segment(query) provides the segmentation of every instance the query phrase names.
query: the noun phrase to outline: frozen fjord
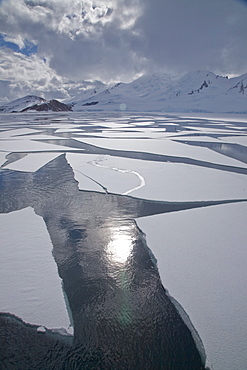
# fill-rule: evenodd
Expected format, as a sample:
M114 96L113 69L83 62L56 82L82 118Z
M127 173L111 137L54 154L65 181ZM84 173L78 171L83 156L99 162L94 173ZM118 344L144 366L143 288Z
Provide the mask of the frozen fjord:
M133 190L130 194L137 197L157 200L188 201L246 198L246 162L240 160L228 144L236 141L236 137L241 140L241 150L246 154L246 122L230 116L218 119L171 116L153 115L81 114L56 114L38 115L4 115L1 126L1 161L4 169L29 172L36 171L49 161L64 153L72 168L81 189L98 191L104 193L106 188L108 192L120 194ZM245 291L244 283L246 274L243 261L246 256L244 245L246 238L246 230L241 222L246 216L246 202L233 205L228 205L184 211L172 214L139 219L138 223L147 235L148 245L158 259L159 271L164 285L186 310L204 342L208 358L208 365L212 364L214 369L226 368L241 367L246 361L246 353L244 349L245 335L241 333L241 346L229 331L227 345L225 345L225 324L239 325L247 311L242 298ZM189 249L188 254L183 254L179 237L173 249L175 265L167 274L166 256L173 257L172 251L167 247L165 226L171 216L175 225L170 227L169 242L172 236L180 235L185 246ZM215 265L213 252L204 258L206 245L194 254L195 249L198 245L198 237L204 233L210 233L210 249L213 245L217 252L222 251L222 261ZM198 300L195 304L196 295L201 296L203 289L210 294L212 285L218 287L213 310L210 299ZM222 221L225 215L233 214L231 232L227 229L232 237L219 239L219 235L226 235L226 223ZM219 153L210 145L213 141L232 150ZM221 303L226 299L226 284L231 298L231 310ZM38 285L35 297L31 293L27 302L39 304ZM157 224L158 229L164 231L154 243L152 235ZM224 252L229 256L235 253L239 256L232 264L224 258ZM200 281L190 278L198 275L199 259L202 264ZM201 215L201 222L194 228L195 223L194 216L196 212ZM215 323L217 317L225 320L219 326L215 334ZM138 187L141 181L136 172L145 179L145 186ZM43 309L39 324L46 325ZM224 280L220 274L223 270L228 275ZM186 213L186 229L182 217ZM198 142L197 146L191 145L191 140ZM180 252L179 259L176 253L176 246ZM19 312L12 312L10 307L9 311L22 317ZM243 317L238 313L241 306ZM207 148L199 143L208 143ZM186 287L186 301L183 295ZM227 283L219 285L219 280ZM188 233L189 225L193 231ZM209 343L218 343L214 347ZM182 269L182 276L177 272ZM69 323L64 321L64 328ZM232 352L239 355L233 356Z

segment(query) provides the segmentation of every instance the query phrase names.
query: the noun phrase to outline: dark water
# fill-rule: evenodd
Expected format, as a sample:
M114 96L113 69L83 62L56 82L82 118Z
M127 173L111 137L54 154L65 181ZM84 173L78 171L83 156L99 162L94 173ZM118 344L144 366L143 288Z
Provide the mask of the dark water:
M204 369L205 362L198 350L198 345L202 347L199 336L193 331L192 324L185 323L181 317L176 303L169 295L161 283L155 259L147 245L144 233L138 228L135 219L142 216L226 203L232 201L208 202L165 202L151 201L125 196L79 190L72 169L66 160L65 155L61 155L34 173L28 173L1 169L0 174L0 213L12 212L30 206L44 219L53 245L53 254L63 286L74 328L74 337L60 335L49 330L44 333L39 333L36 326L29 325L9 314L0 314L0 360L2 369L166 369L183 370Z

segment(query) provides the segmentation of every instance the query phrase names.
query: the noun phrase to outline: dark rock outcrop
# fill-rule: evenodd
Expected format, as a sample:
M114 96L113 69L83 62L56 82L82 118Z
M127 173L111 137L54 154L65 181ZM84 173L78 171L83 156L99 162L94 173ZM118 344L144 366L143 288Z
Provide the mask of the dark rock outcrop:
M21 112L32 111L36 111L40 112L45 111L52 111L56 112L65 111L72 111L71 106L65 104L60 102L57 100L51 100L40 104L36 104L30 107L28 107L22 110Z

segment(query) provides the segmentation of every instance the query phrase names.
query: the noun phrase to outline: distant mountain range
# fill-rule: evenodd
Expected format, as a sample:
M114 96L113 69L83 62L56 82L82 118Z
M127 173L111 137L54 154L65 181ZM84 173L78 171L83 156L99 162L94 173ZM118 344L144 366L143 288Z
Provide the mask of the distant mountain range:
M45 99L35 96L28 96L11 102L0 107L0 112L7 113L7 112L62 111L125 111L154 112L202 112L225 113L247 113L247 74L232 78L224 77L205 71L198 71L189 73L181 77L174 77L161 73L155 73L151 75L145 75L130 83L119 83L109 86L102 84L84 90L74 98L68 99L62 103L56 100L45 101Z

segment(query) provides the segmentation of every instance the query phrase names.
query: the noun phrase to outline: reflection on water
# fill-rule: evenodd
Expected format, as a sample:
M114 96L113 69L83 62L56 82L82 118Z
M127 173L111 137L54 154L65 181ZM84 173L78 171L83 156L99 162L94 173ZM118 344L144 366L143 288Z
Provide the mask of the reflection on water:
M2 169L0 173L0 212L5 213L31 206L45 221L53 246L53 255L58 267L58 272L63 281L63 287L74 327L73 343L67 342L57 334L55 340L49 331L41 334L13 318L0 315L2 330L7 339L1 347L0 352L3 365L8 370L13 362L23 369L37 369L43 361L46 369L168 369L183 370L204 369L205 361L200 339L191 328L192 324L183 321L176 307L161 283L155 259L147 245L144 233L137 226L134 218L149 215L225 203L228 202L161 202L144 200L126 196L99 193L79 190L73 172L63 154L33 174ZM25 339L30 331L34 345ZM12 329L8 331L10 321ZM17 341L22 336L21 343Z
M106 245L105 252L110 261L111 260L113 264L124 264L131 255L133 248L133 225L120 225L113 226L109 226L110 240L108 244Z

